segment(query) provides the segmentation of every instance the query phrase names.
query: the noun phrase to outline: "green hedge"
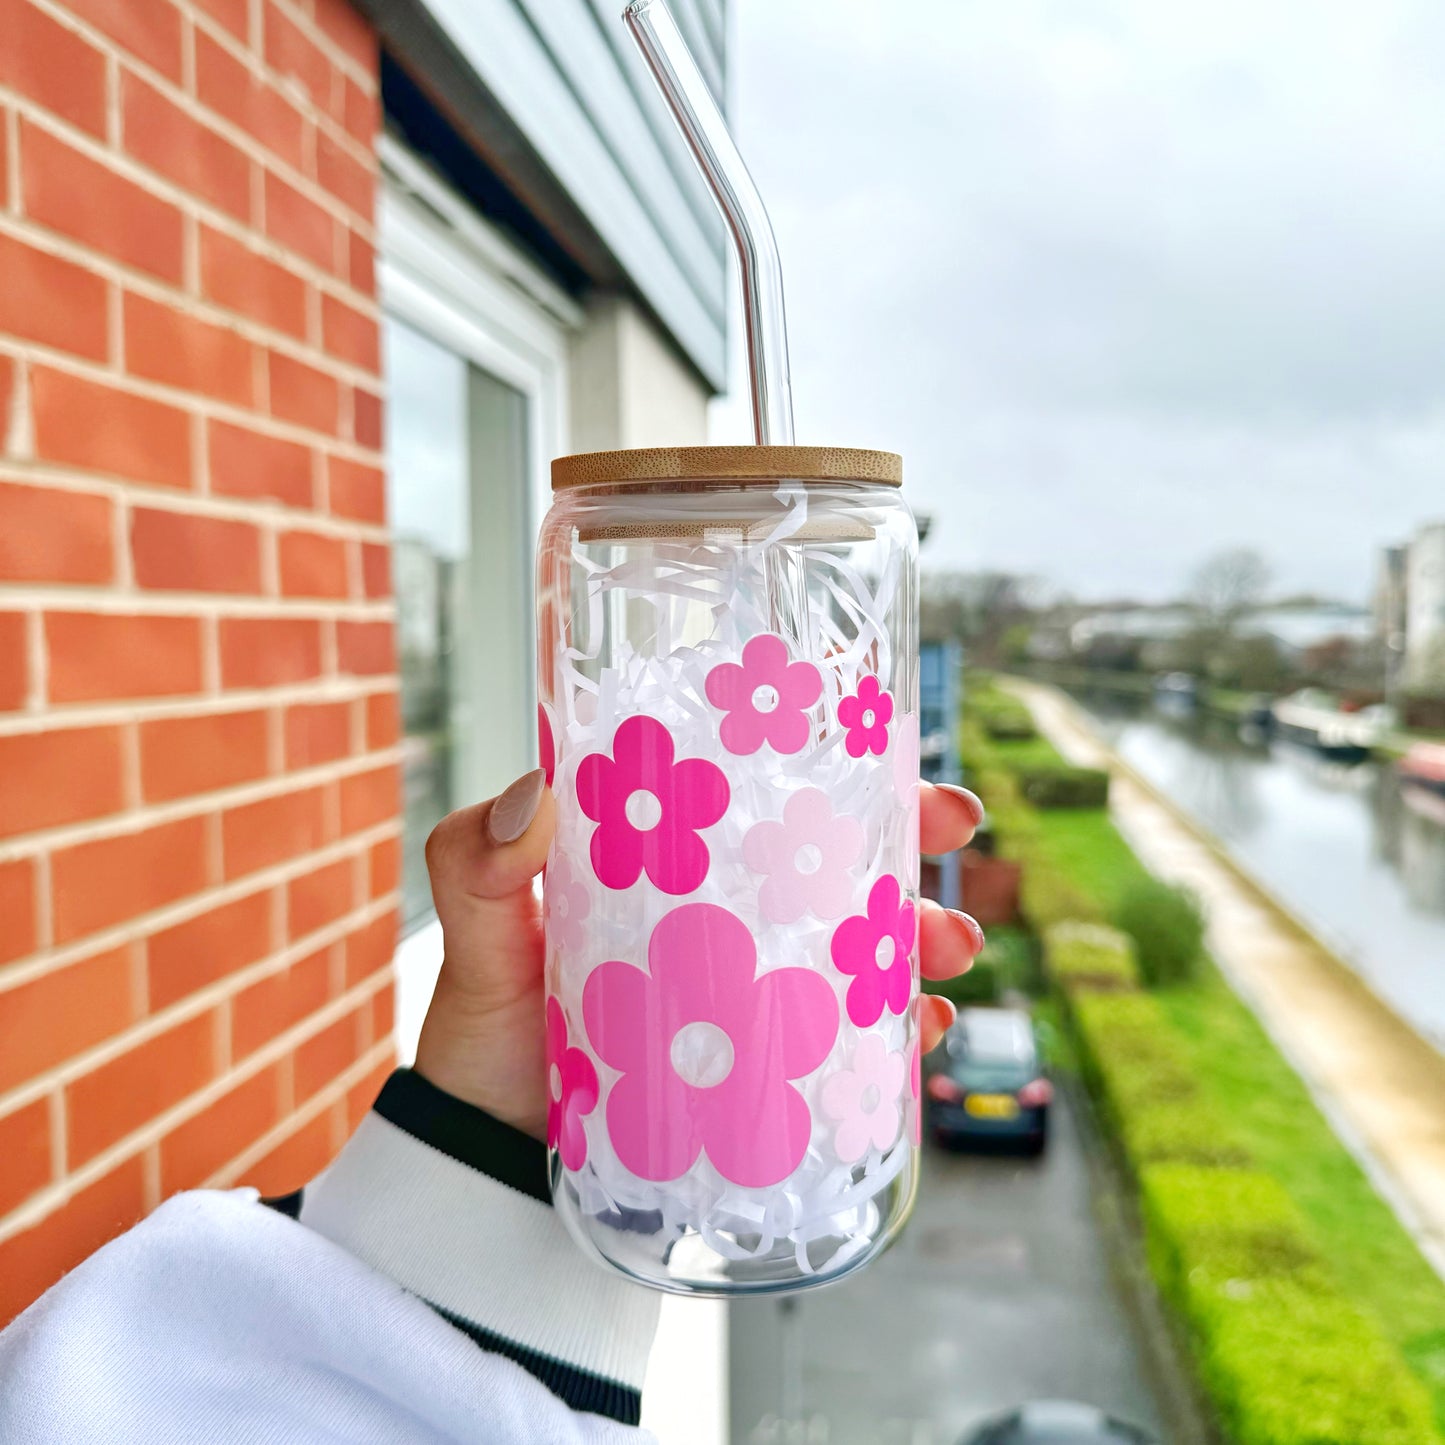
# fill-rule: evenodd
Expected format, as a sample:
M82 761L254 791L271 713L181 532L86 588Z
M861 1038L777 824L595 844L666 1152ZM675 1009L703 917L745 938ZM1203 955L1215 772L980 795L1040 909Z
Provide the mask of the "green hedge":
M1021 741L1033 739L1037 733L1031 717L1025 709L1020 707L1013 710L1001 710L984 718L984 727L989 737L1002 741Z
M1270 1177L1252 1169L1203 1168L1181 1164L1156 1164L1144 1170L1139 1181L1152 1263L1163 1292L1184 1319L1197 1345L1200 1373L1229 1435L1241 1445L1420 1445L1438 1440L1430 1397L1371 1319L1342 1295L1310 1243L1302 1218L1284 1190Z
M1075 923L1054 926L1044 938L1045 970L1056 983L1084 1079L1139 1185L1150 1264L1161 1291L1190 1331L1201 1380L1236 1445L1400 1445L1438 1441L1429 1394L1372 1318L1342 1294L1296 1206L1276 1179L1258 1170L1186 1065L1180 1040L1158 1000L1138 987L1132 941L1113 929Z
M1090 981L1132 988L1140 982L1132 941L1116 929L1070 918L1050 927L1045 934L1045 955L1051 978L1063 983Z
M1039 809L1076 809L1105 807L1108 801L1109 775L1105 770L1060 764L1041 766L1037 765L1021 767L1016 772L1021 795L1026 802Z
M1203 908L1196 894L1149 876L1128 885L1114 907L1111 921L1134 940L1145 981L1151 986L1165 986L1188 981L1197 976L1203 958L1206 923Z
M1031 713L1026 706L1013 696L997 688L988 674L968 673L964 682L964 694L970 715L979 720L988 736L994 739L1016 741L1033 739L1037 734Z

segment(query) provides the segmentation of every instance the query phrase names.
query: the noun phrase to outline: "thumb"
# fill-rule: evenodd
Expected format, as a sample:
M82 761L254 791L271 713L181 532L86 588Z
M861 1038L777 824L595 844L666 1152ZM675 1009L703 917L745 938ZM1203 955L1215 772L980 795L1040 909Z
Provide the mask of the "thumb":
M519 779L495 800L456 811L435 827L425 848L434 901L443 932L444 960L417 1046L416 1070L440 1087L510 1123L541 1136L545 1133L544 1038L542 992L543 944L540 911L532 883L544 863L554 828L554 803L540 768Z
M443 929L448 987L460 992L473 1007L503 1004L536 982L541 963L540 916L532 884L544 864L554 828L554 805L541 768L516 780L497 798L454 812L437 825L427 841L426 857L435 907Z

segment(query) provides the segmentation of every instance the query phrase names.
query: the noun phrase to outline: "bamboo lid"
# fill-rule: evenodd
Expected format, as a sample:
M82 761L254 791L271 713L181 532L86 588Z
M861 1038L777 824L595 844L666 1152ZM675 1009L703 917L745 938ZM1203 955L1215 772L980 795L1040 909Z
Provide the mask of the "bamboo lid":
M902 459L897 453L840 447L728 445L629 449L577 454L554 459L551 466L553 488L689 481L722 481L748 485L776 485L780 480L866 482L899 486L902 480Z

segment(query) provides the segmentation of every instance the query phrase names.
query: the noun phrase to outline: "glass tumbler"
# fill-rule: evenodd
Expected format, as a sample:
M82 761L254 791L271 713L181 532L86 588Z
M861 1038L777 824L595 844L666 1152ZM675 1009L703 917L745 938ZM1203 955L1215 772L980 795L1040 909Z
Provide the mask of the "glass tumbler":
M894 454L838 448L737 446L639 450L569 456L553 463L554 500L538 544L540 751L556 798L557 828L544 879L550 1171L555 1205L586 1252L628 1276L667 1291L723 1295L799 1289L831 1281L874 1258L903 1226L915 1194L920 1127L918 1005L919 766L916 527L900 492L901 462Z

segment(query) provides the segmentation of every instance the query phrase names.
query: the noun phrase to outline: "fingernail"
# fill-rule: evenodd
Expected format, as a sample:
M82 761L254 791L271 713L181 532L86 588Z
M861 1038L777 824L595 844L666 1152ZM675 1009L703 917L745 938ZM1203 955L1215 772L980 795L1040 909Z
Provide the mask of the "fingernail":
M985 808L980 798L967 788L950 784L935 784L938 789L959 799L971 813L975 827L983 822L985 815Z
M983 930L977 921L970 915L960 910L950 909L945 911L968 932L973 942L973 951L974 957L982 951L986 943L986 937Z
M494 841L500 844L509 844L522 836L536 816L545 786L545 771L539 768L524 775L511 784L495 801L488 816L488 829Z

